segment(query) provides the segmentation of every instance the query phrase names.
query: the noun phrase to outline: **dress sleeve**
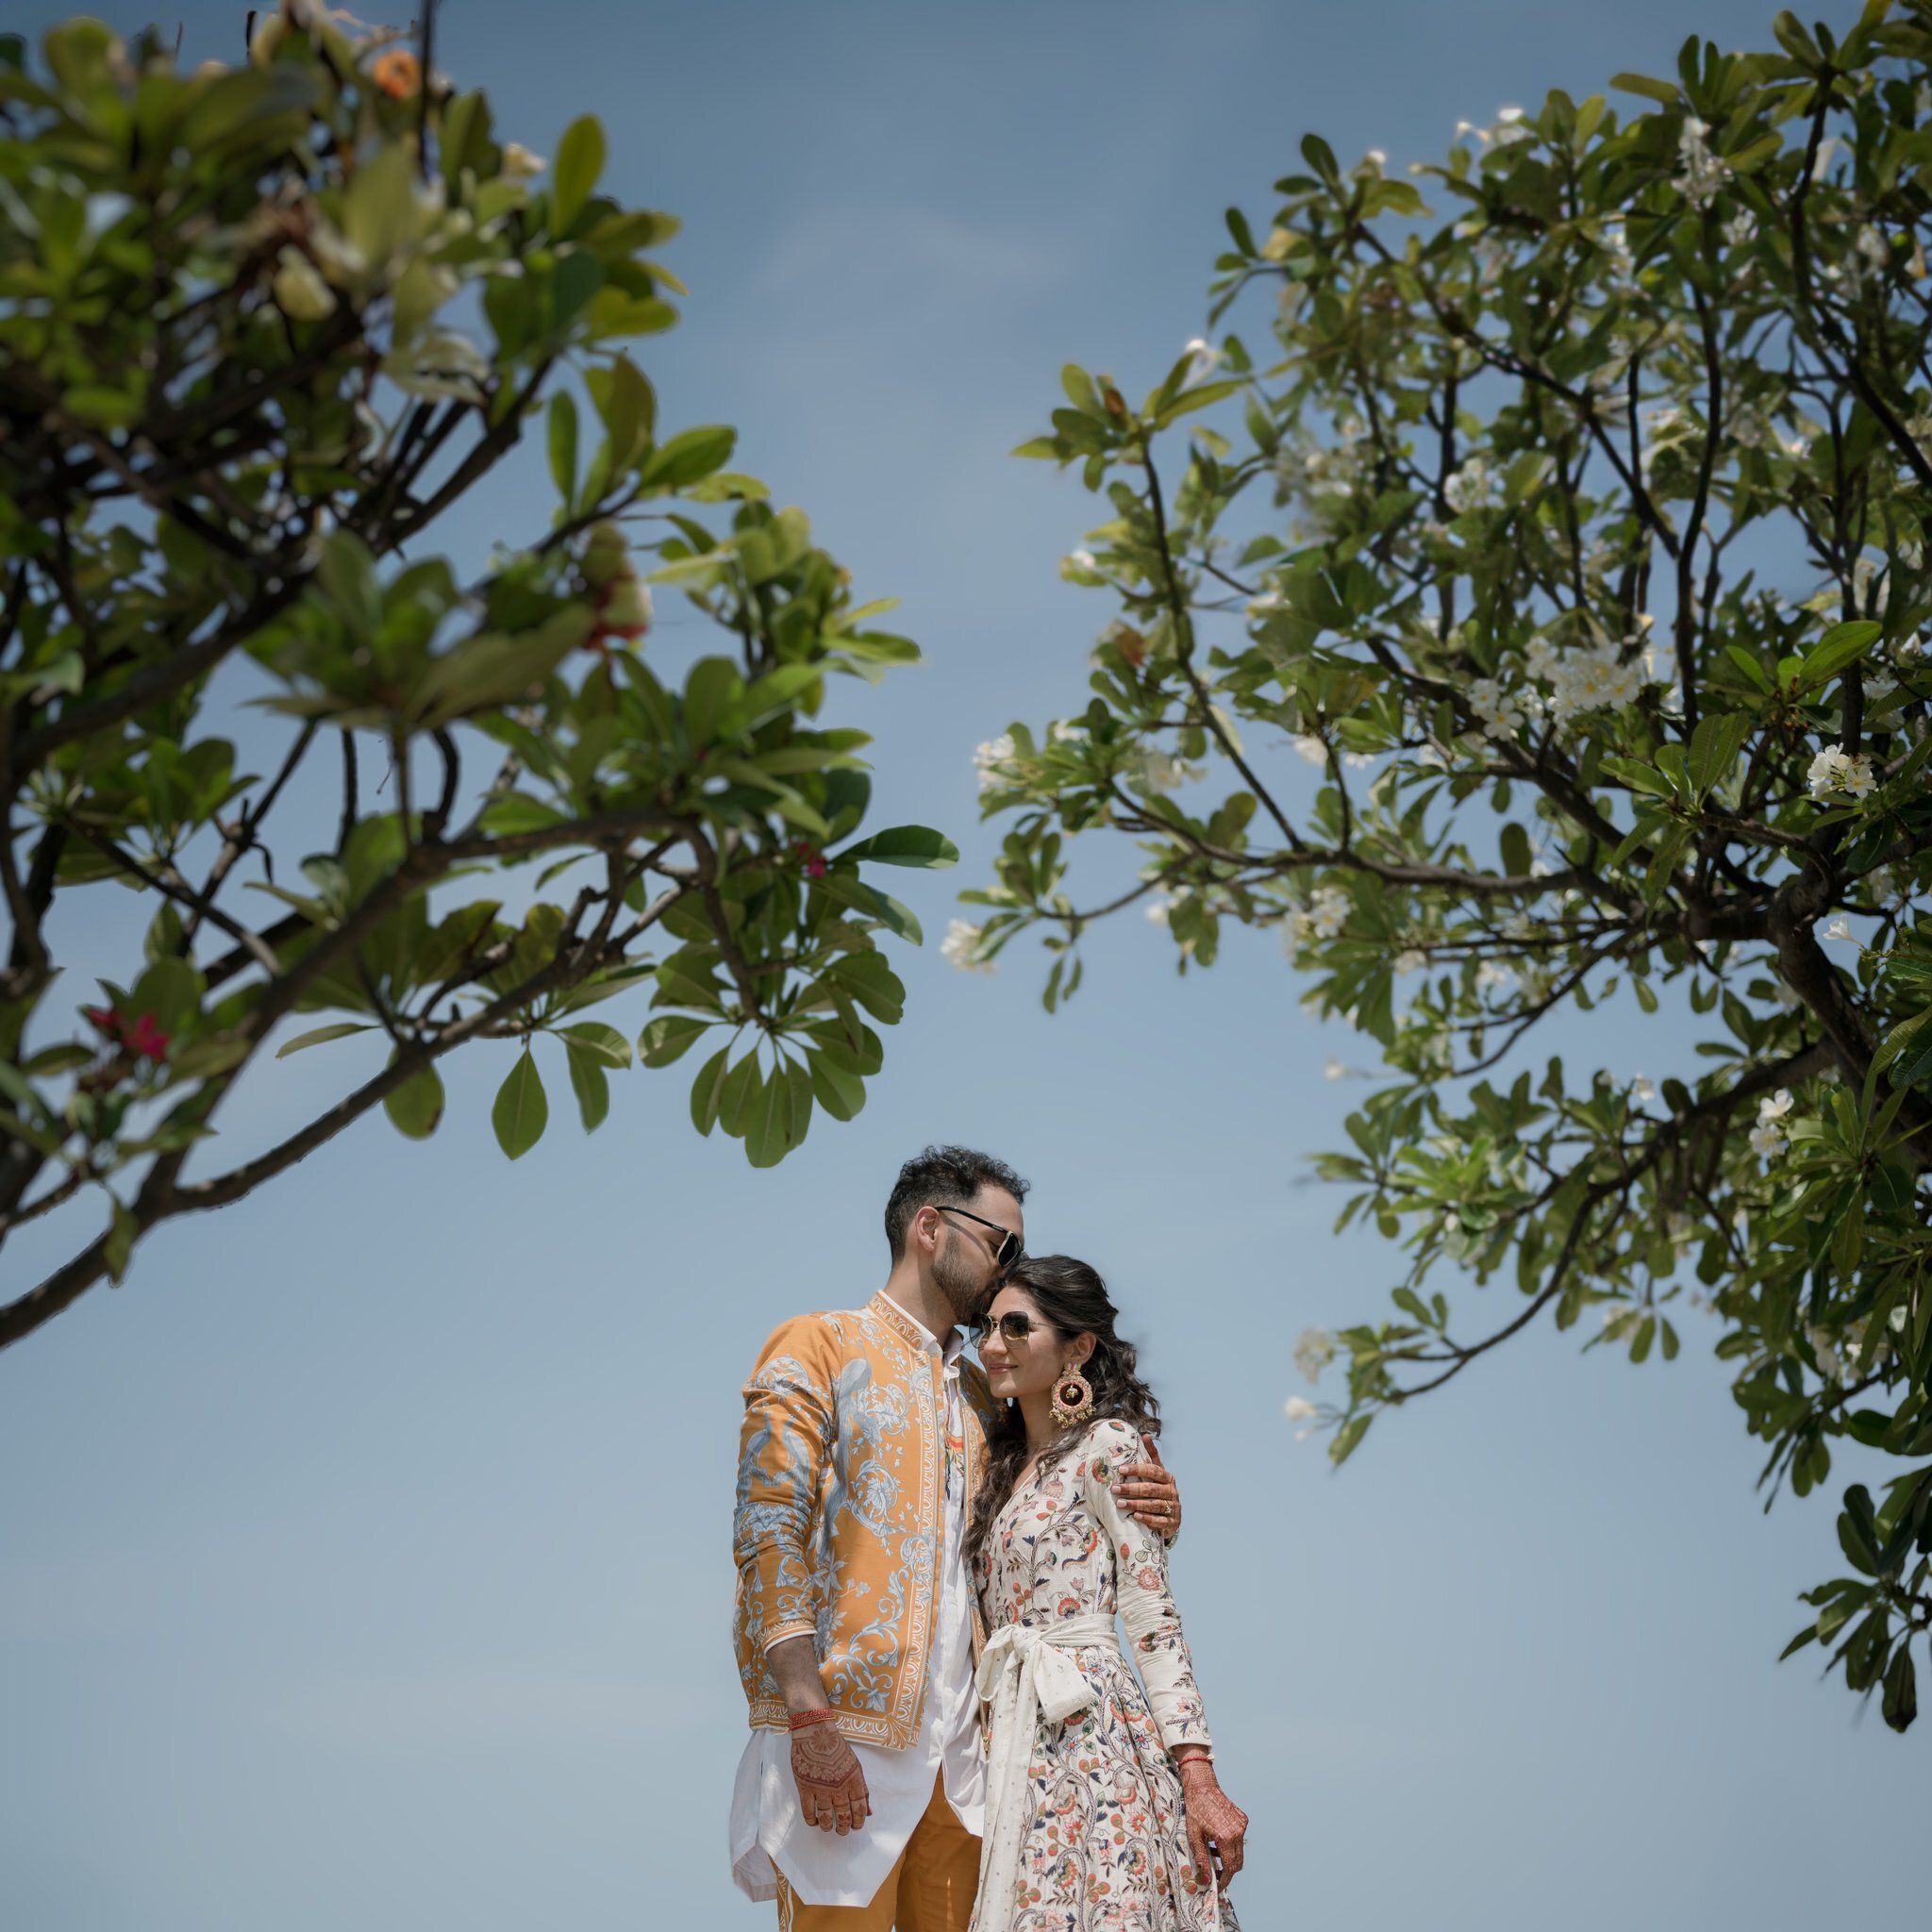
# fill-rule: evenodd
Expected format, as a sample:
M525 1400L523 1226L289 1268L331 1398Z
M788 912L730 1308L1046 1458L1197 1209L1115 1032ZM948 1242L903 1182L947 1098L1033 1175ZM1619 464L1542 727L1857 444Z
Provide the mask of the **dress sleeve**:
M786 1324L769 1340L744 1392L734 1529L735 1557L740 1577L741 1611L757 1652L797 1635L816 1633L818 1612L808 1546L836 1426L833 1367L826 1357L824 1324L809 1315Z
M1168 1582L1166 1546L1158 1535L1128 1515L1118 1501L1113 1489L1125 1469L1143 1457L1140 1435L1124 1423L1110 1419L1096 1425L1084 1474L1088 1502L1103 1534L1109 1540L1115 1567L1118 1608L1162 1740L1169 1750L1184 1744L1212 1747L1191 1657Z

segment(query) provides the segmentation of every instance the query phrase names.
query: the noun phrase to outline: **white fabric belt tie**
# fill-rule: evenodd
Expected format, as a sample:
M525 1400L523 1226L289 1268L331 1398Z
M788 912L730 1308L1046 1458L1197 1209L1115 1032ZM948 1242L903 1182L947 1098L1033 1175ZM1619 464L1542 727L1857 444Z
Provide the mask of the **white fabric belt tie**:
M1027 1783L1038 1718L1058 1723L1092 1705L1099 1695L1069 1653L1081 1648L1099 1647L1120 1651L1113 1615L1093 1614L1034 1626L1005 1625L991 1635L976 1673L977 1693L991 1707L991 1731L987 1770L987 1797L979 1890L989 1926L1004 1926L1010 1912L1019 1873L1020 1849L1028 1818Z

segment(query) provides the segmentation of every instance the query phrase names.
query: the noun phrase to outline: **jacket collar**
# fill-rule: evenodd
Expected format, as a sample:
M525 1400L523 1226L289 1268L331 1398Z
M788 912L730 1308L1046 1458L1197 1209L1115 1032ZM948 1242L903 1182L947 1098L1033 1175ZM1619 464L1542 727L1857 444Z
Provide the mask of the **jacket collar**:
M941 1348L934 1336L881 1290L874 1294L868 1306L867 1313L889 1326L906 1344L916 1352L924 1352L930 1346L938 1349L947 1360L958 1360L965 1346L964 1337L956 1330L953 1342Z

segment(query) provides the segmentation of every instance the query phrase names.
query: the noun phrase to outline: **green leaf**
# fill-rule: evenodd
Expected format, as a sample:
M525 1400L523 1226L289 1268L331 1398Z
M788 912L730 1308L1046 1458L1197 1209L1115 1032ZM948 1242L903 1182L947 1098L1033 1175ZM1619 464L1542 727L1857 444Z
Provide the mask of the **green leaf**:
M846 1068L836 1065L824 1051L808 1050L807 1058L813 1094L821 1107L835 1119L842 1122L852 1120L863 1108L866 1093L863 1078Z
M548 456L552 476L567 511L575 507L578 441L578 419L575 401L568 391L559 390L552 397L548 413Z
M643 1066L652 1069L669 1066L682 1057L709 1028L710 1024L691 1015L669 1014L653 1019L643 1029L638 1041L638 1053Z
M655 398L649 382L625 355L620 354L611 366L608 394L603 409L611 446L610 463L613 474L623 474L647 441L655 420Z
M422 1070L384 1098L385 1112L396 1128L408 1138L418 1140L429 1138L440 1123L445 1108L444 1088L437 1069L432 1065Z
M957 864L959 855L956 845L938 831L916 825L901 825L885 829L835 855L840 861L851 859L915 868L945 869Z
M693 1125L702 1136L708 1137L718 1120L727 1072L729 1043L719 1049L701 1068L693 1083L691 1098L691 1113Z
M727 426L708 426L686 430L657 448L643 464L639 475L639 487L646 491L670 491L691 485L722 469L735 450L736 431Z
M1329 1443L1327 1453L1331 1463L1338 1467L1344 1462L1358 1445L1374 1419L1373 1411L1357 1415L1342 1424Z
M118 1201L114 1201L105 1250L105 1260L111 1282L117 1288L125 1278L134 1245L140 1231L139 1224L133 1213Z
M587 115L576 120L566 131L556 153L550 225L553 235L568 234L603 172L607 154L606 137L596 117Z
M776 1165L794 1145L792 1111L793 1089L786 1069L778 1066L756 1092L748 1094L742 1129L747 1157L752 1166L761 1168ZM808 1106L810 1097L808 1085L806 1095Z
M519 1158L539 1141L547 1124L548 1102L533 1056L526 1045L499 1091L492 1108L492 1124L501 1149L512 1161Z
M905 988L879 953L868 951L842 955L825 971L827 980L841 987L884 1024L896 1024L903 1014Z
M304 1033L286 1042L278 1049L275 1058L280 1059L309 1047L350 1035L376 1030L373 1024L358 1023L336 1023Z
M572 1087L577 1102L582 1124L586 1133L594 1131L608 1113L609 1091L607 1068L608 1062L603 1052L567 1036L567 1062ZM629 1048L627 1040L625 1044L626 1065Z
M632 1062L632 1048L628 1038L615 1027L604 1023L581 1022L560 1029L560 1036L573 1052L583 1052L615 1069L627 1070Z
M727 716L737 708L745 691L738 667L728 658L717 656L700 658L691 669L685 689L683 705L686 732L693 750L710 745L718 737Z
M1910 1643L1907 1641L1899 1645L1885 1674L1882 1698L1882 1715L1887 1725L1900 1734L1908 1729L1917 1717L1915 1667L1910 1653Z
M729 1136L744 1138L763 1092L763 1081L755 1050L746 1054L732 1069L724 1080L718 1111L718 1123Z
M1677 85L1634 73L1624 72L1612 76L1610 85L1619 91L1641 95L1668 106L1676 106L1680 99L1680 90Z
M1688 761L1689 775L1697 797L1701 798L1724 780L1754 726L1755 719L1745 711L1707 714L1698 724L1691 740Z
M1838 624L1827 630L1818 644L1805 656L1800 675L1800 690L1808 690L1823 686L1861 657L1882 634L1883 625L1875 621L1862 620Z

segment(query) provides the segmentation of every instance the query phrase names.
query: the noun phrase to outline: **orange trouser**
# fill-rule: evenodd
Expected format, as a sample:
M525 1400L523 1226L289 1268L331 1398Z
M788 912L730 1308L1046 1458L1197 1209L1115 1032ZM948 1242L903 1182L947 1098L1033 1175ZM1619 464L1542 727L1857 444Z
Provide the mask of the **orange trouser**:
M780 1932L967 1932L976 1890L981 1840L962 1827L945 1797L942 1778L937 1780L933 1798L900 1857L871 1904L864 1907L812 1906L798 1900L779 1874L778 1913Z

